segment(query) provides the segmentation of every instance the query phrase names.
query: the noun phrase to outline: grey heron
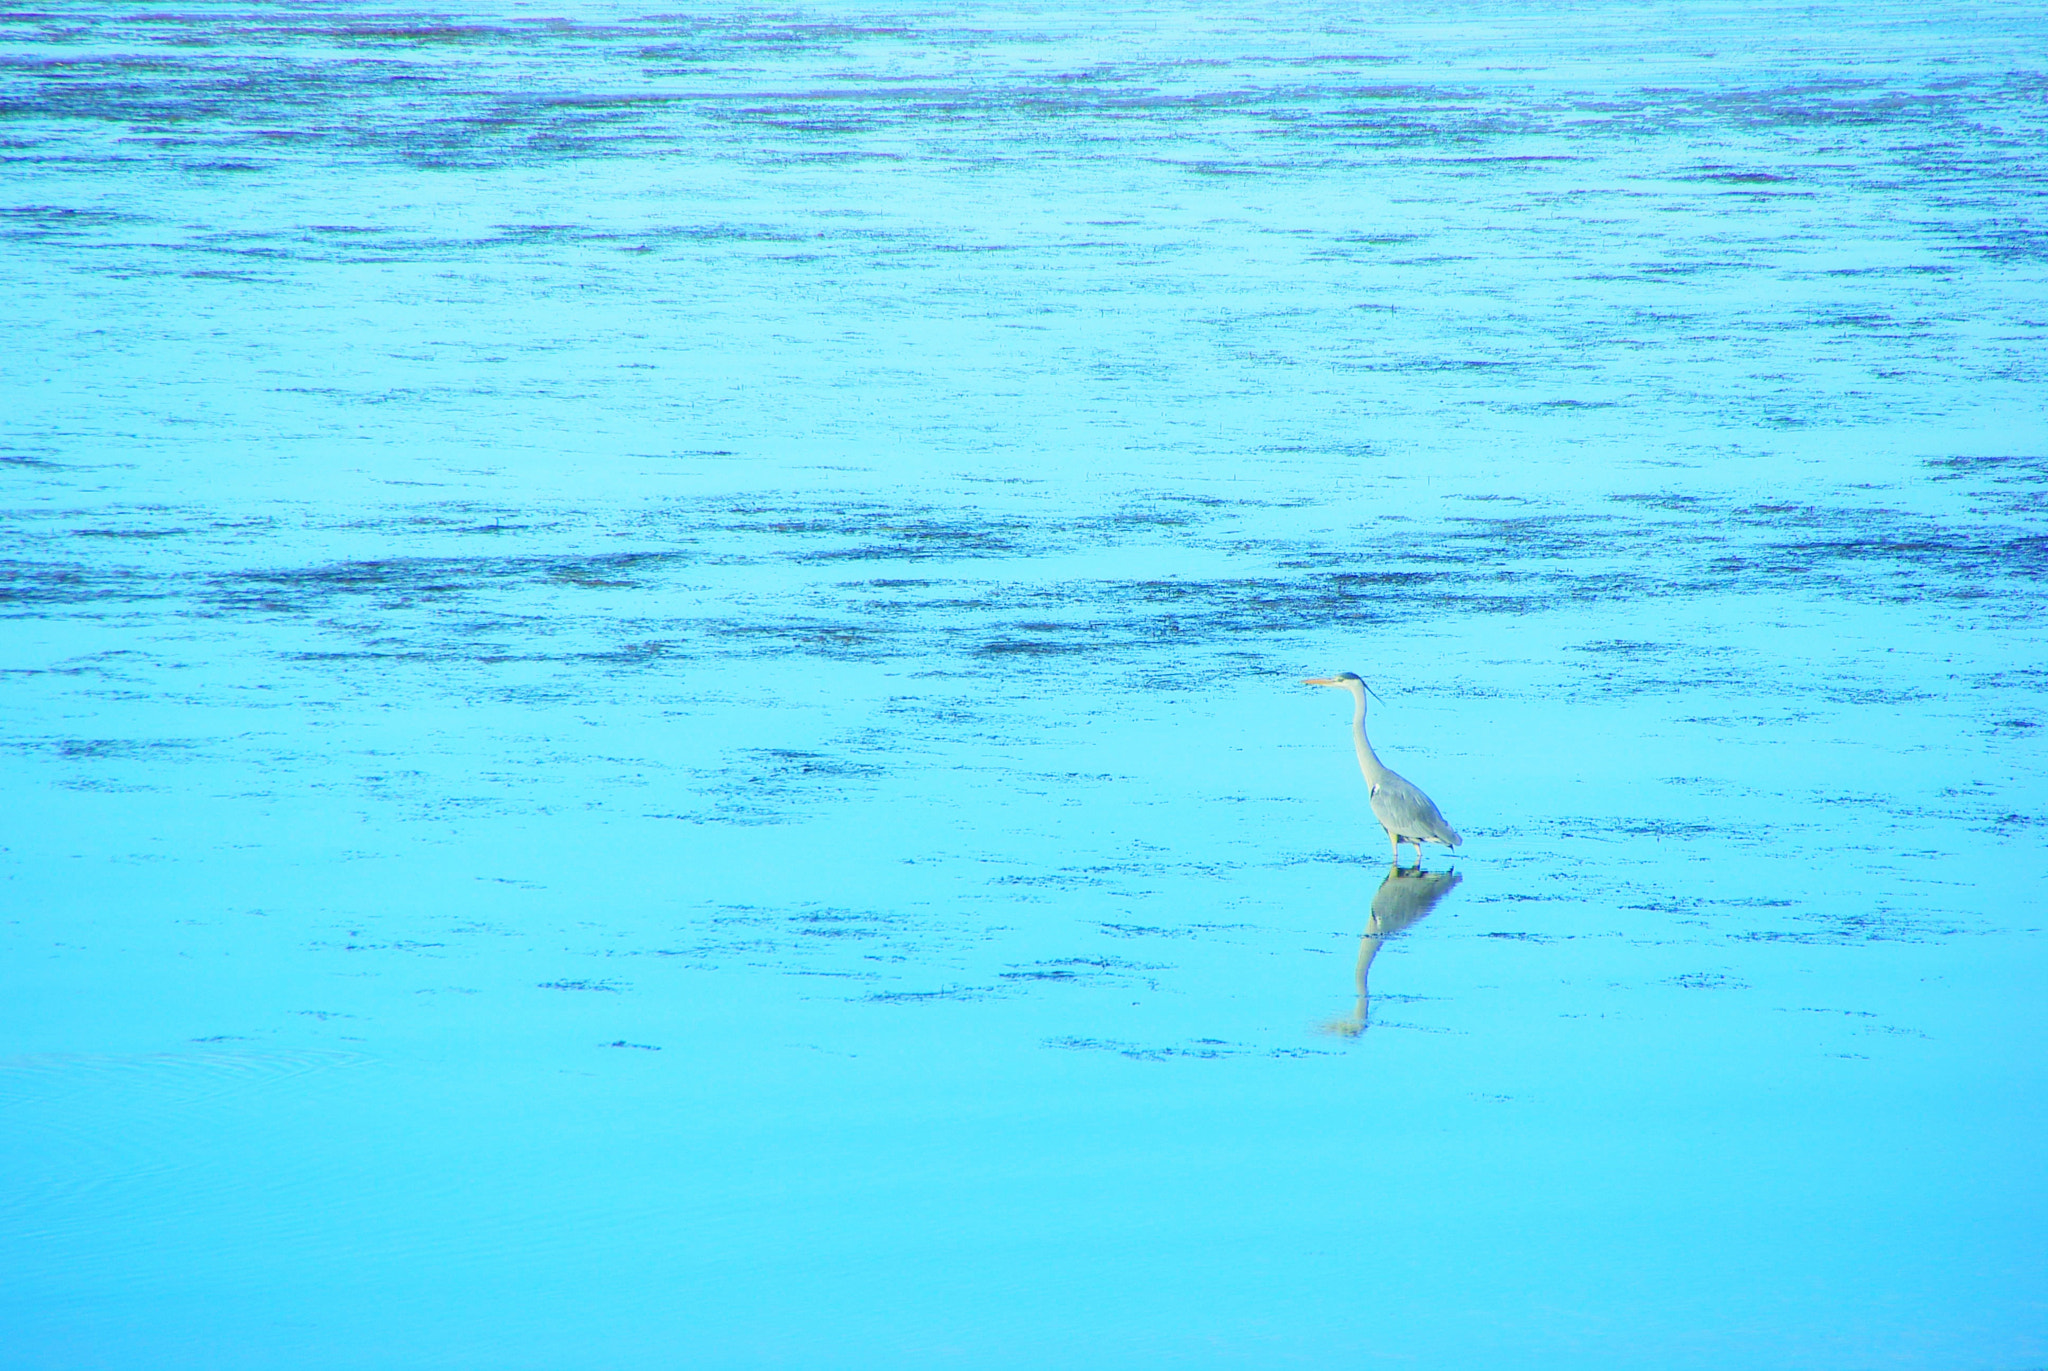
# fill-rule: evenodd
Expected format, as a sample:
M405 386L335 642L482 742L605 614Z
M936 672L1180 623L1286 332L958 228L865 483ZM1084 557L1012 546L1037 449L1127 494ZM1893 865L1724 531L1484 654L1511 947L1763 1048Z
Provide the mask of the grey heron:
M1446 822L1434 802L1417 787L1380 763L1370 743L1365 727L1367 686L1356 673L1345 671L1333 677L1306 679L1303 684L1347 689L1356 699L1352 730L1357 759L1368 786L1371 809L1389 836L1395 865L1400 863L1400 846L1404 841L1415 845L1417 867L1422 864L1422 843L1431 841L1455 849L1463 838Z

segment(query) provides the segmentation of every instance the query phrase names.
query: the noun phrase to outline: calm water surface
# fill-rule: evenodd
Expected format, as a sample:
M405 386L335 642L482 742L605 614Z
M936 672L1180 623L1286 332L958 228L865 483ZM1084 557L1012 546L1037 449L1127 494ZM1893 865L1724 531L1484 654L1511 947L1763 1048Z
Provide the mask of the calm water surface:
M2048 1365L2047 1035L2048 341L2048 23L2036 5L1395 3L712 8L57 5L0 17L0 1273L0 1362L11 1368L1497 1367L2024 1371ZM1297 681L1350 668L1375 684L1374 741L1468 836L1424 876L1391 874L1346 739L1348 700Z

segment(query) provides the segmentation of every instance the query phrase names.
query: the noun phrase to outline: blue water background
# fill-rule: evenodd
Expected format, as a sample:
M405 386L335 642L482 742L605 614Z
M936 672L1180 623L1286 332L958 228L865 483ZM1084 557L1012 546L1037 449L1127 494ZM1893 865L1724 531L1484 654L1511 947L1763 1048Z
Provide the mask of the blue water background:
M61 4L0 17L0 1363L11 1368L1737 1367L2018 1371L2048 1364L2044 909L2048 19L2036 4L1392 4L669 7ZM1375 684L1374 740L1467 834L1452 884L1391 881L1335 695L1296 682L1347 668Z

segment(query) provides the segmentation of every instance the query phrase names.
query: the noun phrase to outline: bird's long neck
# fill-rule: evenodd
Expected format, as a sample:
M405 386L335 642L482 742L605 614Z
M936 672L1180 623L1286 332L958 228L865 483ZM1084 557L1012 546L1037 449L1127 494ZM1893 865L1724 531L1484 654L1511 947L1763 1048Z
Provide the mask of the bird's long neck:
M1377 787L1388 772L1376 755L1370 743L1365 726L1366 710L1366 698L1362 686L1353 685L1350 690L1356 700L1352 728L1355 749L1361 770L1369 785Z

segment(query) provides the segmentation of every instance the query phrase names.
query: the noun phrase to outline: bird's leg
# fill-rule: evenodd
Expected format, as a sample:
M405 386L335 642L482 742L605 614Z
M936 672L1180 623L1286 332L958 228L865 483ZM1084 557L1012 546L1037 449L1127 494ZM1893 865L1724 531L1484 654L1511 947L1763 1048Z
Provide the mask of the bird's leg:
M1400 865L1400 838L1390 829L1389 836L1393 862L1397 869Z

